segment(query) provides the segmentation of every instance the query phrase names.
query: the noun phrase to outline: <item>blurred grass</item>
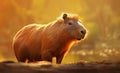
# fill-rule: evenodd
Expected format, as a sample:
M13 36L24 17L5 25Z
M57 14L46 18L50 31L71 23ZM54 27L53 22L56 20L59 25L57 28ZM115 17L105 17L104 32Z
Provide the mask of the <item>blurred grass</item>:
M120 50L118 49L95 49L93 50L80 50L76 52L77 51L72 51L65 56L65 58L64 58L62 63L65 64L73 63L77 63L81 62L86 63L98 62L111 63L119 63L120 61L120 56L119 58L120 52Z

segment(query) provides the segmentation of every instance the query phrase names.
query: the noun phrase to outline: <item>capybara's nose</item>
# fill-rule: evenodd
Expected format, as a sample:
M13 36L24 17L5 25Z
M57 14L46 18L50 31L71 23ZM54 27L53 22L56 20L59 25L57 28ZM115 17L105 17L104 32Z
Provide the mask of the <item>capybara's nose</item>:
M81 34L84 35L86 34L86 30L81 30Z
M86 33L86 30L84 29L85 30L81 30L81 33L83 39Z

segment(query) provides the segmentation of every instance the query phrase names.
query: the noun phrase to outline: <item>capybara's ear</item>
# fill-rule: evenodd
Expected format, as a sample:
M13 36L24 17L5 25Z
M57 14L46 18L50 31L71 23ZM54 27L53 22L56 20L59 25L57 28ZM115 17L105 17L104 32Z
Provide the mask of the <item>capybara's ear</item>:
M63 19L66 20L67 18L67 14L65 12L63 15Z

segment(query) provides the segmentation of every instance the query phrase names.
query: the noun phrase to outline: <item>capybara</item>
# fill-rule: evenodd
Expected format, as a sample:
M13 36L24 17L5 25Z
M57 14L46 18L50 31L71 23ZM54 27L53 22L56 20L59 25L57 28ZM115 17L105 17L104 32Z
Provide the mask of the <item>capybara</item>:
M66 13L64 13L57 19L56 20L45 25L35 24L28 25L24 27L20 30L17 33L14 37L13 39L13 43L12 45L15 53L16 59L17 57L18 62L30 62L43 61L47 61L52 62L52 58L55 57L56 57L56 62L57 64L61 64L61 62L66 52L69 50L70 46L74 41L83 39L86 33L86 29L85 28L79 20L78 16Z

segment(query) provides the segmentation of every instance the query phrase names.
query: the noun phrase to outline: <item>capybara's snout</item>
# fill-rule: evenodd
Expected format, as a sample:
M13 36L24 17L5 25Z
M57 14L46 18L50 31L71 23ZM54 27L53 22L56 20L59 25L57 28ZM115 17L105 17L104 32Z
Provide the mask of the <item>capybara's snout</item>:
M79 40L84 39L85 36L87 32L88 31L84 28L83 28L79 30L79 37L76 39Z
M86 34L86 29L84 29L80 31L81 37L83 40Z

